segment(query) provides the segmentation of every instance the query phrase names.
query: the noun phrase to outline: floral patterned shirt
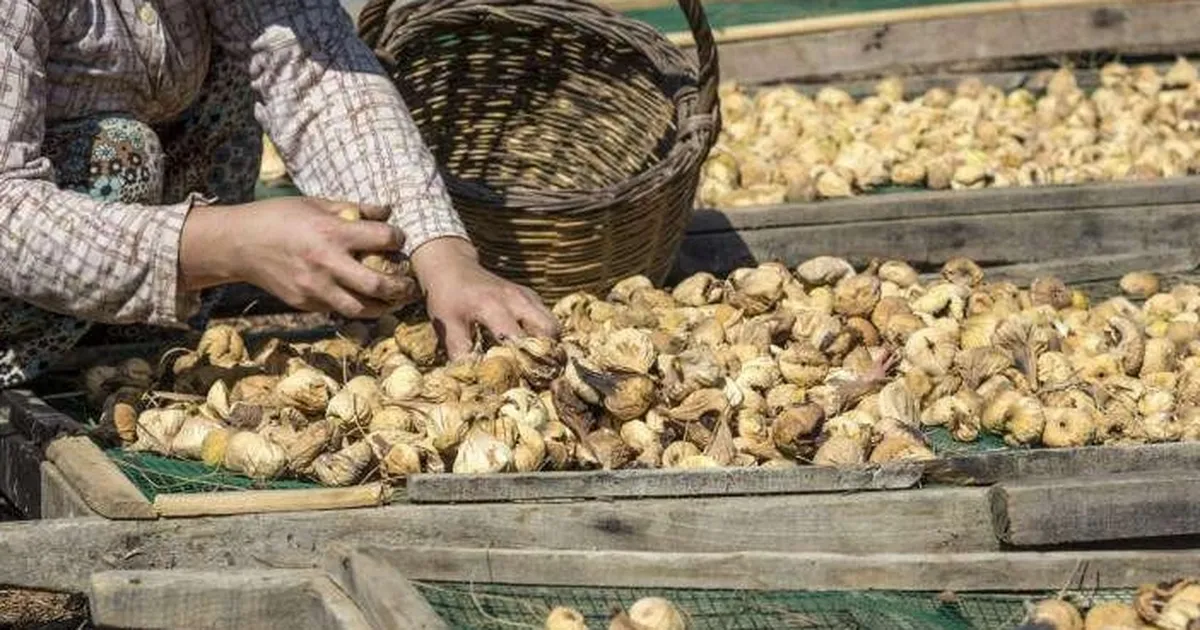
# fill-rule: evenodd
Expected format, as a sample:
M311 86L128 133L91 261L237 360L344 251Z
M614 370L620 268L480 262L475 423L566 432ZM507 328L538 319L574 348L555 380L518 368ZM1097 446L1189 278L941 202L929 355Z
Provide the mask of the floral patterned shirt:
M210 54L218 47L246 64L258 101L255 114L276 145L297 186L308 195L391 207L392 223L406 232L406 254L433 238L466 235L428 152L399 94L336 0L0 0L0 292L47 310L108 323L145 323L178 326L195 310L197 298L178 289L179 240L186 216L193 205L212 202L195 196L166 206L107 203L56 187L54 168L40 150L46 126L62 121L106 113L124 113L152 125L171 120L191 105L204 81Z

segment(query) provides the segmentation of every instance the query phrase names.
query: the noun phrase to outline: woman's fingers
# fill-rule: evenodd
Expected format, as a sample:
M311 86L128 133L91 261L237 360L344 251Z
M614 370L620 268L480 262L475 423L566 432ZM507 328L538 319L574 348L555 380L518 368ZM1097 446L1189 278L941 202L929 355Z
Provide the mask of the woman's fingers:
M482 306L476 319L483 326L498 340L514 339L524 336L519 320L505 303L493 302Z
M389 207L355 203L346 201L338 201L313 197L307 197L309 201L326 211L335 215L347 210L356 210L361 218L371 221L385 221L390 217L391 211Z
M400 230L386 223L373 221L347 222L338 226L338 235L342 243L351 250L357 252L382 252L399 250L402 246L404 241L404 236Z
M384 302L357 295L331 282L322 293L322 300L330 310L350 319L368 319L380 317L389 310L389 305Z
M459 318L454 318L445 320L434 320L435 329L442 341L449 359L453 361L470 353L473 347L470 322Z
M385 222L390 217L391 209L383 206L363 205L358 206L362 217L370 221L381 222Z
M546 309L537 295L528 290L522 290L520 299L514 299L508 307L525 331L529 334L542 337L557 338L560 332L558 322L551 312Z
M401 276L382 274L367 267L348 255L339 255L329 263L329 270L340 287L362 297L386 303L397 303L410 300L415 297L416 286L412 279Z

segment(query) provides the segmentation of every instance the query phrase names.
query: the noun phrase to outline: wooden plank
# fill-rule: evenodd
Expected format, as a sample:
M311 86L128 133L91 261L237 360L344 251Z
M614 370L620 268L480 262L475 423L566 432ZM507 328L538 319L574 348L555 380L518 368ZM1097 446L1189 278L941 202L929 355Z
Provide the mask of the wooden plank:
M93 622L101 627L149 629L161 628L252 629L294 628L299 629L350 628L365 630L371 627L362 616L339 602L333 611L326 604L327 597L336 594L323 573L315 570L257 570L253 571L115 571L96 573L90 580L89 601Z
M1050 211L1116 208L1127 209L1200 203L1200 175L1147 181L1116 182L1070 186L1048 186L967 190L898 192L784 205L722 210L704 209L696 211L688 230L689 235L699 235L736 229L746 230L780 227L821 226L921 219L969 218L984 215L997 215L1012 218L1024 218L1027 213Z
M356 549L335 549L329 556L325 565L331 577L356 603L375 628L402 628L416 630L449 630L449 626L436 612L404 575L402 565L385 562L369 553L365 553Z
M1026 14L1048 10L1079 9L1094 9L1103 7L1122 8L1138 3L1147 4L1169 0L1043 0L1000 0L989 2L954 3L929 6L850 12L832 15L741 25L714 30L714 38L721 43L842 30L867 26L884 26L908 22L953 18L985 19L991 16L1014 12ZM689 32L669 33L668 38L678 45L696 45Z
M0 406L9 408L9 424L39 447L44 447L61 435L82 435L86 433L86 427L50 406L27 390L8 390L0 392Z
M367 547L361 551L378 562L403 569L412 580L604 587L733 589L744 590L857 590L876 589L953 591L1026 590L1060 589L1077 575L1088 588L1125 588L1162 580L1164 575L1186 575L1200 565L1200 550L1157 551L1023 552L943 554L863 554L746 552L738 553L695 553L570 550L450 548L418 546L405 548Z
M0 425L0 494L26 518L36 519L41 517L41 487L42 483L40 465L42 458L41 450L7 425Z
M1140 252L1103 256L1082 257L1074 259L1058 260L993 267L985 269L988 279L1013 281L1019 284L1026 284L1039 277L1054 276L1071 285L1108 280L1115 281L1128 272L1151 270L1165 275L1188 272L1197 269L1197 253L1190 249L1178 249L1161 252Z
M739 468L687 471L661 470L636 470L520 473L496 475L414 475L408 481L406 496L412 503L457 503L523 500L678 497L818 493L863 490L892 490L914 487L922 477L922 466L914 463L901 463L881 467L873 466L854 469L809 466L786 470L768 470Z
M391 488L383 483L376 482L344 488L291 489L287 490L257 490L180 494L159 494L154 498L153 509L158 515L165 518L291 512L350 509L381 506L389 502L392 495Z
M1003 543L1019 547L1191 535L1200 534L1200 471L1193 470L1164 473L1143 473L1003 483L992 488L990 501L996 535Z
M343 630L380 630L380 628L372 624L354 600L327 576L312 580L309 587L314 596L318 599L321 605L313 621L319 628L335 628Z
M740 551L862 553L937 553L995 551L1000 548L988 514L987 489L968 487L839 494L607 501L438 505L399 504L367 510L144 521L113 521L82 519L0 524L0 572L10 584L77 589L92 572L103 569L291 567L314 567L324 549L335 543L439 546L627 550L632 551L727 552Z
M59 469L91 509L107 519L155 519L158 515L153 506L138 489L88 437L63 437L52 442L46 449L46 458Z
M821 225L779 227L687 235L676 270L683 274L705 271L724 274L751 261L779 260L792 265L814 256L830 254L861 262L876 257L901 259L919 265L939 265L956 256L965 256L987 266L1036 262L1074 258L1120 255L1138 251L1146 255L1191 248L1200 234L1200 224L1195 221L1196 204L1042 211L1011 215L992 214L836 223Z
M49 462L41 462L41 492L40 519L49 519L91 517L99 516L95 511L91 509L76 490L67 480L56 466Z
M1164 471L1188 471L1200 469L1200 443L1180 443L1122 446L1100 446L1064 449L1009 450L938 459L926 463L925 479L933 482L969 485L989 485L1006 481L1087 477L1128 473Z
M1200 42L1188 25L1195 22L1200 3L1192 1L1113 3L1098 7L1055 9L875 24L825 32L791 34L739 41L726 41L719 45L722 78L749 83L764 83L787 80L808 81L874 76L891 73L910 74L932 73L950 64L1018 58L1052 57L1091 51L1118 51L1127 55L1142 53L1188 53L1200 49Z
M1132 271L1154 271L1169 280L1181 276L1186 276L1197 269L1200 253L1191 250L1175 249L1162 252L1142 252L1074 258L1009 265L980 265L989 281L1011 281L1023 286L1039 277L1053 276L1097 299L1119 293L1118 281L1121 276ZM938 270L922 274L922 281L935 281L941 274L937 264L925 263L925 267ZM682 269L676 268L668 279L668 283L676 283L687 276Z

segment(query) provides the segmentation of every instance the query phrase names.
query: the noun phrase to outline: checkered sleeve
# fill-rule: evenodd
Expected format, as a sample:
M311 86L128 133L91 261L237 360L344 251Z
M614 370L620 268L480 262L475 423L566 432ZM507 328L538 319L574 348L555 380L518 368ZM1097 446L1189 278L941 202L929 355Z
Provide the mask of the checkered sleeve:
M434 238L449 236L466 238L466 232L452 206L433 157L424 144L402 98L368 47L358 37L351 21L336 0L210 0L210 19L217 43L247 63L253 85L262 100L255 113L274 143L297 186L308 195L391 208L391 222L405 232L405 254Z
M44 65L49 35L36 1L5 2L6 13L0 17L0 262L0 292L47 310L107 323L148 323L178 327L197 306L197 296L180 293L177 287L179 238L192 201L161 207L96 202L86 196L57 188L52 164L40 153L44 130L45 75Z

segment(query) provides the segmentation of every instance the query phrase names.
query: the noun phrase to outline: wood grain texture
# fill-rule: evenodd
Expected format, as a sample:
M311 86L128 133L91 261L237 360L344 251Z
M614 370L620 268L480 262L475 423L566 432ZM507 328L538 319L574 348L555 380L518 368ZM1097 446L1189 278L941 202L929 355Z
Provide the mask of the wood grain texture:
M154 519L158 516L153 506L140 491L88 437L63 437L52 441L46 449L46 456L72 485L90 508L103 517L111 519Z
M160 494L155 497L153 508L158 515L165 518L249 514L258 514L363 508L383 505L391 498L390 488L384 484L376 482L344 488L328 488L273 490L258 490L180 494Z
M1175 471L1191 471L1200 469L1200 443L1180 443L1121 446L1101 446L1066 449L1041 449L1001 451L946 458L927 462L925 466L926 479L934 482L967 485L989 485L1006 481L1046 479L1050 480L1128 473Z
M1057 10L1093 10L1099 8L1116 9L1169 1L1163 0L998 0L987 2L952 3L928 6L849 12L839 14L743 25L713 30L717 43L723 43L834 31L840 31L858 27L887 26L909 22L969 18L980 20L1011 13L1032 17L1044 11ZM680 45L695 45L689 33L670 33L668 39Z
M346 630L381 630L376 626L372 624L354 600L327 576L312 580L308 588L319 601L321 605L317 615L310 618L315 627Z
M1189 204L1136 207L1062 209L1006 214L952 214L935 217L882 219L806 225L802 224L691 234L684 240L677 273L711 272L726 273L753 260L778 260L792 265L817 255L835 255L862 262L877 257L904 260L917 265L939 265L956 256L966 256L986 266L993 266L1140 253L1144 256L1192 249L1200 233L1200 225L1194 219L1195 205Z
M417 547L403 548L369 547L360 551L386 565L403 568L412 580L657 588L704 588L766 590L896 589L900 590L963 591L1060 589L1076 575L1090 588L1124 588L1161 580L1163 575L1188 574L1200 564L1200 550L1163 551L1025 552L936 554L863 554L745 552L739 553L693 553L515 549L482 549Z
M110 521L86 519L0 524L0 575L15 585L38 585L71 589L99 569L205 568L315 567L323 550L334 543L649 551L668 549L684 552L742 551L864 553L935 553L993 551L1000 549L988 513L986 488L928 488L924 489L860 493L717 498L443 505L396 505L366 510L145 521ZM36 559L25 551L38 548Z
M997 215L1020 219L1030 213L1082 209L1127 208L1200 203L1200 177L1192 176L1151 181L1093 184L1074 186L1054 186L947 191L910 191L785 205L725 210L702 209L696 212L688 230L688 234L702 234L739 229L859 224L916 219L955 219L985 215Z
M405 577L402 566L386 562L370 553L339 546L330 552L325 565L331 577L356 603L375 628L402 628L414 630L449 630L449 626L434 610L429 603Z
M27 518L41 518L42 480L40 466L42 458L41 450L6 424L0 423L0 492L14 508Z
M1054 276L1073 286L1105 281L1114 281L1129 272L1151 270L1161 274L1186 273L1196 269L1199 258L1193 250L1176 249L1162 252L1121 254L1086 257L990 267L985 270L988 278L992 280L1005 280L1015 282L1024 286L1039 277Z
M89 517L100 516L91 509L77 491L54 464L42 461L40 466L41 472L41 486L40 519L49 519Z
M1052 57L1088 51L1113 50L1129 55L1140 53L1186 53L1200 50L1200 44L1190 26L1195 22L1200 2L1182 1L1092 3L1100 6L1037 10L910 21L885 21L824 32L776 33L748 32L756 37L733 42L727 28L719 47L722 78L748 83L827 80L833 78L932 73L949 65L1017 58ZM675 40L684 42L690 37L680 33Z
M1200 533L1200 471L1193 469L1185 471L1115 475L1003 483L991 488L990 503L996 535L1004 543L1019 547L1195 535Z
M264 630L281 628L367 630L372 628L348 599L319 571L271 570L215 571L118 571L97 573L90 579L89 600L93 622L102 627L143 629L204 628L208 630Z
M22 390L0 390L0 407L9 409L8 423L25 437L40 447L44 447L61 435L73 436L86 434L86 427L55 409L28 391Z
M409 479L406 494L408 500L415 503L455 503L521 500L677 497L793 494L913 488L921 478L923 468L917 464L895 464L882 467L865 467L861 469L843 469L808 466L785 470L769 470L734 468L708 471L640 470L570 472L543 472L488 475L415 475Z

